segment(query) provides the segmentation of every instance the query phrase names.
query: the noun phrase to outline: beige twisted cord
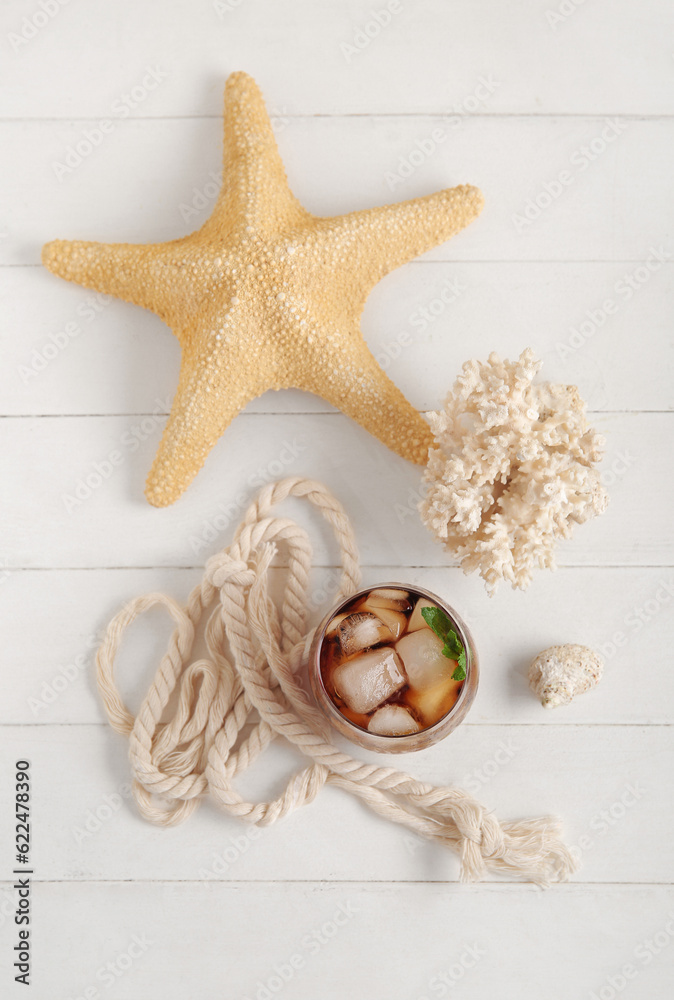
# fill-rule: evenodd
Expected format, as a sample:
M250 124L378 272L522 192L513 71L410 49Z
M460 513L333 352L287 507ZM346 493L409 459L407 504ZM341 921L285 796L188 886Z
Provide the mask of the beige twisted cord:
M170 826L186 819L208 794L225 811L255 824L267 826L317 797L326 780L356 795L374 811L456 851L460 856L462 881L476 880L490 870L515 874L543 885L566 878L576 865L559 837L559 823L550 818L501 823L472 797L457 788L432 786L395 769L361 762L331 744L325 719L310 699L296 675L314 633L306 634L307 592L312 553L307 533L291 519L269 516L274 506L290 496L305 498L318 508L335 533L340 549L342 572L337 600L356 591L361 583L358 556L351 525L341 505L322 484L297 477L266 485L249 508L230 546L208 560L202 582L191 592L185 609L165 594L150 594L131 601L110 623L96 659L98 687L112 728L128 737L134 794L141 814L151 822ZM166 608L177 626L138 714L134 717L122 701L114 679L114 663L124 631L139 615L158 604ZM237 791L233 781L280 735L309 757L310 764L292 776L282 794L268 802L247 802ZM288 548L288 564L280 612L268 595L268 571L279 543ZM213 604L204 632L208 658L190 662L197 625ZM224 655L225 639L231 651L231 660Z

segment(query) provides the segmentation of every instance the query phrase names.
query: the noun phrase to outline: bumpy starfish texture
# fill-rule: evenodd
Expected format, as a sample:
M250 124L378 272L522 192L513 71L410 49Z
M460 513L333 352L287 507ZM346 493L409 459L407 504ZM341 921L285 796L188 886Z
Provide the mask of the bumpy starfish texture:
M298 388L324 397L406 459L424 464L433 438L426 422L380 368L363 340L358 319L371 288L388 272L457 234L479 214L483 200L478 188L461 186L410 201L332 218L317 217L304 210L290 190L261 93L251 77L238 72L228 78L225 94L224 182L212 215L198 231L175 241L146 245L53 241L43 247L43 264L61 277L152 310L170 326L182 346L180 379L167 424L146 485L146 498L157 507L171 504L183 493L232 419L248 402L269 389Z

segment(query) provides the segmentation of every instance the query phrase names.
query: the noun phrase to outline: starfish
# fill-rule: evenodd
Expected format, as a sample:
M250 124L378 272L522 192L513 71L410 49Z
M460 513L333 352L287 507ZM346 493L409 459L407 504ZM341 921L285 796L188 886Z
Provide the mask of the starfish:
M370 290L388 272L457 234L479 214L483 200L479 189L464 185L410 201L325 219L307 212L291 192L262 96L254 80L242 72L229 76L225 90L224 182L211 216L195 233L169 242L144 245L55 240L43 246L42 259L47 268L63 278L152 310L171 327L182 348L178 387L158 451L147 480L145 497L155 506L168 506L182 494L236 414L265 390L295 387L318 395L345 412L402 457L424 465L432 439L428 424L380 368L364 341L358 320Z

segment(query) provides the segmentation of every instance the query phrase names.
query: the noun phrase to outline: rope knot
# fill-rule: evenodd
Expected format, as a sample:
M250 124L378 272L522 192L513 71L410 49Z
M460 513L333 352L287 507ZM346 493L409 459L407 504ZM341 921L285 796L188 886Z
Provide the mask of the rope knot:
M506 842L504 832L499 823L491 814L485 813L482 818L480 828L480 838L479 842L480 852L485 861L503 857L506 846Z
M242 559L232 556L226 549L208 558L205 567L205 576L214 587L219 590L228 582L232 582L246 586L250 586L255 578L252 569Z

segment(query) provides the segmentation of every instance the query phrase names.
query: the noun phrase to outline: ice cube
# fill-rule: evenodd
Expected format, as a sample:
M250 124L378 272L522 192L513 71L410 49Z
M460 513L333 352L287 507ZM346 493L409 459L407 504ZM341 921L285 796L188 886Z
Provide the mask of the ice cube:
M336 635L340 624L348 617L348 613L340 613L333 618L328 624L325 631L325 636L329 638Z
M332 679L336 691L350 709L359 713L370 713L404 686L407 680L399 657L391 647L383 647L362 654L337 666L334 670Z
M412 632L428 626L421 614L422 609L430 607L437 607L437 604L425 598L419 598L409 619L407 631Z
M405 635L396 643L395 648L403 663L411 687L420 690L433 687L443 681L450 679L457 666L457 662L443 655L444 643L429 627Z
M370 613L357 612L349 615L338 625L337 633L343 655L349 657L378 644L392 641L394 636L384 623L374 615Z
M380 588L371 590L367 598L367 603L373 608L382 608L393 611L404 612L408 611L410 607L409 595L407 591L391 588Z
M405 630L407 622L406 614L382 608L376 609L376 616L384 623L391 633L394 639L398 639Z
M384 705L375 712L368 723L368 731L375 734L386 736L396 736L419 732L421 728L408 709L401 705Z
M366 612L372 614L380 620L389 630L393 639L397 640L405 630L407 622L406 615L401 612L382 607L376 607L368 597L368 600L360 606L359 611Z
M448 713L456 702L462 685L462 681L453 681L451 677L431 687L422 690L410 689L407 695L409 702L421 717L426 727L433 725Z

